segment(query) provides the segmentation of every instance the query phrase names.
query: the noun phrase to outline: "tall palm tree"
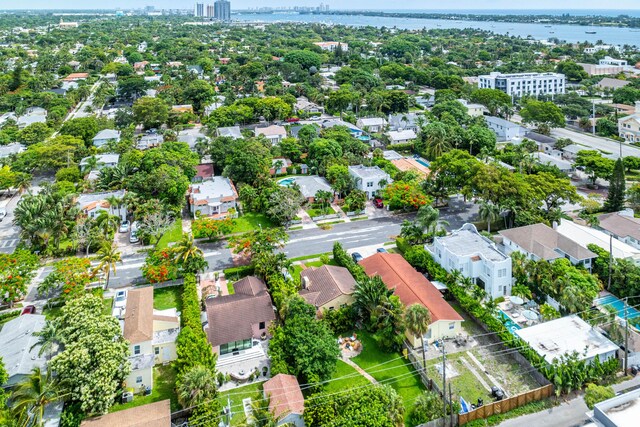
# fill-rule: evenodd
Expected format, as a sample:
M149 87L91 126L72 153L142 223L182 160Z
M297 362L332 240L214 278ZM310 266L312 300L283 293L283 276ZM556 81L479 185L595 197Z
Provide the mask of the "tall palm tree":
M378 275L361 281L356 284L353 295L354 299L354 306L366 323L370 322L372 314L380 303L388 297L391 293Z
M95 268L95 272L102 271L106 276L106 280L105 289L108 289L111 272L115 275L116 273L116 262L122 262L121 258L121 254L117 249L117 245L112 241L104 241L98 251L100 264Z
M188 408L199 405L216 397L217 393L215 376L210 369L200 365L197 365L192 368L183 374L178 382L177 389L177 396L178 400L183 407Z
M30 427L42 426L43 422L45 407L49 404L58 401L64 396L65 392L60 382L51 376L51 370L48 370L45 375L38 366L32 370L30 375L16 387L11 395L11 408L14 415L19 421L21 426Z
M431 160L435 160L443 154L452 148L447 139L447 130L444 124L440 123L431 123L422 130L423 137L426 144L425 150L426 154Z
M490 234L491 230L491 223L496 221L499 218L500 210L498 206L489 201L483 201L480 206L478 214L481 219L487 222L487 230Z
M176 263L181 265L186 266L191 264L191 262L199 258L203 258L203 251L199 248L196 245L192 234L190 233L182 236L181 241L176 244L172 249L173 258Z
M89 157L88 157L82 166L82 171L85 172L97 169L98 165L98 161L97 156L93 155Z
M423 369L426 369L426 357L424 345L424 336L428 331L431 319L429 310L421 304L416 303L407 307L404 314L405 325L408 331L415 336L419 336L421 340L423 359Z
M95 223L97 227L101 230L106 238L108 238L109 234L115 232L120 224L120 217L113 215L106 211L101 211L99 215L95 219Z
M34 349L36 346L40 346L38 356L42 356L43 353L47 353L47 359L51 359L51 357L56 350L60 348L61 344L61 334L56 322L52 321L47 321L44 327L41 331L35 332L32 334L37 337L37 341L31 346L30 351Z

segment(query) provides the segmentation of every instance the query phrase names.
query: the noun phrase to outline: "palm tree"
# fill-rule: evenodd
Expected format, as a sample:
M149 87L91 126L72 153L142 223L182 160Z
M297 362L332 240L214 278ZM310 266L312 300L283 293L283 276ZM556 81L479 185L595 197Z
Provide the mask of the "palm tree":
M424 231L425 229L427 233L434 231L437 226L439 218L439 211L430 205L425 205L420 207L416 216L416 221Z
M45 375L38 366L32 370L30 375L16 387L11 395L11 408L16 418L20 420L20 426L31 427L42 426L43 422L45 407L49 404L58 401L63 397L65 393L60 383L51 376L51 370L48 370Z
M366 323L370 322L372 314L381 302L388 297L391 293L378 275L361 281L356 284L353 295L354 299L354 306Z
M43 353L48 352L47 359L51 359L52 354L61 346L61 338L60 331L57 326L57 323L52 321L47 321L44 327L41 331L35 332L32 334L38 338L36 342L31 346L30 351L34 349L36 346L40 346L38 356L42 356Z
M116 231L120 223L120 218L105 211L101 211L99 215L95 219L95 223L97 227L101 230L106 238L108 238L109 234Z
M499 207L491 202L487 201L483 201L480 206L478 214L481 219L487 222L488 232L489 234L491 231L491 223L496 221L499 217L500 211Z
M515 296L518 296L523 298L530 299L532 298L532 293L530 288L524 284L516 283L512 288L511 294Z
M200 365L196 365L181 376L177 386L177 399L184 408L188 408L199 405L216 398L217 393L215 376L210 369Z
M95 272L100 271L106 275L106 280L105 289L108 288L111 272L113 271L114 275L116 274L116 262L122 262L121 258L121 254L117 249L117 245L112 241L104 241L98 251L100 264L96 267Z
M181 241L176 244L172 249L173 258L176 263L184 266L192 265L194 261L204 258L202 250L196 246L192 233L190 233L182 236Z
M93 170L97 169L98 165L98 161L97 156L93 155L89 157L88 157L82 166L82 171L84 172Z
M435 160L443 154L452 148L447 139L447 129L442 123L432 123L424 127L422 132L426 146L425 150L426 154L431 160Z
M415 336L419 336L421 340L423 359L423 369L426 369L426 357L424 345L424 336L428 331L431 320L429 310L421 304L416 303L407 307L404 314L406 329Z

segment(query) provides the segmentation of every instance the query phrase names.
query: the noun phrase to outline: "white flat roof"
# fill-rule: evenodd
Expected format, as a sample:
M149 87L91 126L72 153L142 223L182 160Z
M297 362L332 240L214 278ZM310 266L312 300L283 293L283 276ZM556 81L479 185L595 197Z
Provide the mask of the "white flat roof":
M596 425L606 425L618 427L632 426L637 425L640 418L640 390L634 390L601 402L595 405L592 418L600 424Z
M567 353L578 352L581 359L588 359L617 350L618 346L609 340L590 325L576 315L571 315L514 331L517 335L531 346L535 351L549 362Z
M610 236L604 232L588 227L579 225L571 221L562 218L556 229L559 233L573 240L582 246L586 248L588 244L594 244L607 251L610 249ZM633 247L614 238L611 240L613 256L617 258L629 259L640 262L640 250Z

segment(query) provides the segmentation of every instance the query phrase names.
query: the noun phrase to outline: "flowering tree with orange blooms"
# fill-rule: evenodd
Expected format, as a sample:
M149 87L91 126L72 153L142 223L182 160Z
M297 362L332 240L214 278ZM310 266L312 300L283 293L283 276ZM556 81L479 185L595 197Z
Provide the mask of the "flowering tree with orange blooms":
M173 262L170 249L166 248L150 253L146 260L142 268L143 276L151 283L158 283L176 279L178 276L178 268L177 264Z
M431 203L431 199L423 193L417 182L411 182L397 181L388 185L384 191L384 198L391 210L415 210L424 205Z
M64 299L72 299L83 295L87 285L89 285L95 276L91 268L91 261L87 258L72 257L58 261L54 265L54 269L37 288L40 295L50 295L59 290Z
M13 302L25 296L28 284L32 278L33 274L39 263L38 257L27 250L17 250L12 254L6 254L0 253L0 302L13 306Z
M216 219L204 217L196 218L192 223L192 231L195 238L207 238L211 239L228 234L233 230L234 220L230 218L220 219Z

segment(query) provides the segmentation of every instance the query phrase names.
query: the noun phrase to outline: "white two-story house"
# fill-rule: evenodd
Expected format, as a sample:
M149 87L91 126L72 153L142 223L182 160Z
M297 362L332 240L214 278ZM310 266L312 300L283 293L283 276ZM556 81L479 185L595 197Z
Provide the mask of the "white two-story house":
M189 188L189 198L190 212L194 217L198 214L204 216L211 216L221 218L227 216L230 209L237 209L237 204L238 194L232 181L228 178L220 176L216 176L197 184L192 184Z
M618 120L618 126L619 136L624 139L628 142L640 142L640 101L635 101L635 113L629 116L623 117Z
M435 261L447 271L451 272L457 270L465 277L473 279L477 285L483 288L489 297L495 298L511 294L512 280L512 265L511 258L500 251L493 242L479 233L473 224L464 224L461 228L444 237L436 237L432 246L425 247L432 255Z
M129 343L130 350L129 359L131 370L125 381L126 387L138 392L144 387L153 387L153 366L172 361L177 358L175 342L180 330L180 320L175 309L164 310L160 311L153 308L153 286L142 288L128 291L122 324L124 337Z
M361 165L354 166L349 166L348 171L355 181L356 188L366 193L369 199L375 197L379 190L383 189L393 181L388 173L379 168L378 166L368 167Z

